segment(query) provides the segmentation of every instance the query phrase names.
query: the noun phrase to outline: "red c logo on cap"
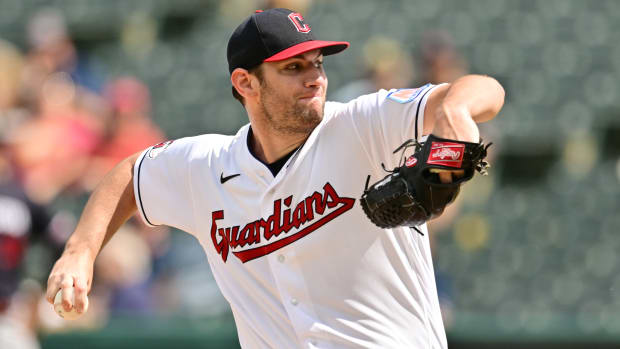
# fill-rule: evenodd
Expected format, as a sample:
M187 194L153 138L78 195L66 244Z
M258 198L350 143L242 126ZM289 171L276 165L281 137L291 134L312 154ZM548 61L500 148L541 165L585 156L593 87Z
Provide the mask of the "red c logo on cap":
M304 20L303 16L299 13L289 13L288 17L294 25L299 32L306 33L310 32L311 30L310 26L306 24L303 22Z

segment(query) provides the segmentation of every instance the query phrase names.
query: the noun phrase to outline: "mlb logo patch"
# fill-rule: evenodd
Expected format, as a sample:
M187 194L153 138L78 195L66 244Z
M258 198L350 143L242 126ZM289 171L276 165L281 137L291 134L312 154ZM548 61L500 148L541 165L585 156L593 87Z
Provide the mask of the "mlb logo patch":
M389 93L387 96L387 98L402 104L408 103L416 99L430 84L427 84L419 88L412 88L398 89Z
M173 141L174 140L169 140L171 141L162 142L152 147L148 154L148 157L152 159L156 158L156 157L168 148Z

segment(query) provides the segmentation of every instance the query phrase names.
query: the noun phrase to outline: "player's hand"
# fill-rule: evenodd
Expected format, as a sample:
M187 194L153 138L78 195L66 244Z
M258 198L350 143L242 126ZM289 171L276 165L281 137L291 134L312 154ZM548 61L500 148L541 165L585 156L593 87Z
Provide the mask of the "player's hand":
M453 180L464 176L464 171L462 170L457 170L453 171L441 169L431 169L430 172L433 173L437 173L439 177L440 182L443 183L452 183Z
M88 249L80 251L65 251L55 264L49 276L47 285L46 298L50 304L54 304L54 299L56 294L59 290L73 287L75 292L75 304L73 304L73 300L69 299L69 292L63 292L62 304L64 309L68 312L75 307L77 313L83 313L87 299L87 295L91 287L93 273L94 259Z
M432 133L438 137L476 143L480 141L479 131L477 125L469 114L465 108L454 108L442 104L437 108L435 116L435 121ZM441 183L451 183L454 178L458 178L464 176L464 171L461 170L455 171L436 169L435 171L438 175Z

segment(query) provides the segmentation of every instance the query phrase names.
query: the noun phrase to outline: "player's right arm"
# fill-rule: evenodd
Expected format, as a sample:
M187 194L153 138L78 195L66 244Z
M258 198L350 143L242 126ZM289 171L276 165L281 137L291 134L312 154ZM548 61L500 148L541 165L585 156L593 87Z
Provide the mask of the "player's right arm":
M83 312L87 294L91 286L93 274L94 261L101 249L110 239L124 222L134 214L137 209L134 197L133 175L133 167L141 153L136 153L121 162L106 175L90 197L86 205L75 230L67 242L63 253L54 266L49 276L46 295L47 301L53 304L56 293L59 289L74 287L75 291L75 307L78 312ZM68 312L71 308L70 300L63 297L63 305Z

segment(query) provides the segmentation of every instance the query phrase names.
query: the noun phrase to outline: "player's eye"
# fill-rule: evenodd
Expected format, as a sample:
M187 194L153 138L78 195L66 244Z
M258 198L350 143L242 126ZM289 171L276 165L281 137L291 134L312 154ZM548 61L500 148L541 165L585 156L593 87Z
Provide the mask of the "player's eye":
M299 69L299 64L297 63L292 63L294 64L290 64L285 67L286 71L287 70L293 71Z
M315 67L317 68L321 68L323 65L323 61L316 61L314 64Z

